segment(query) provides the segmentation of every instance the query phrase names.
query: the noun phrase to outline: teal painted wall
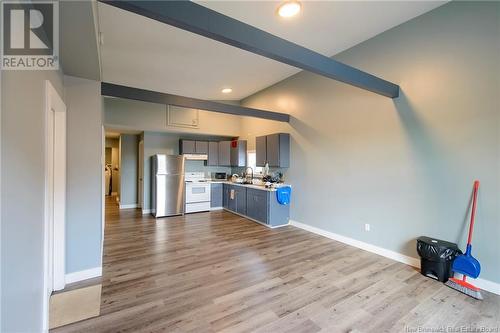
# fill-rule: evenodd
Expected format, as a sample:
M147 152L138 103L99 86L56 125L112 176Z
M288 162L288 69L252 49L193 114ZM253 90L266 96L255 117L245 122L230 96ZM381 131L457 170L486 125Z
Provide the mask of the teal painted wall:
M139 136L131 134L122 134L121 136L120 169L120 205L132 205L138 203L138 151Z
M99 267L101 263L102 220L102 171L103 167L101 163L102 153L102 98L100 94L100 82L68 76L64 76L65 99L67 110L67 169L66 236L66 274Z
M1 71L1 233L1 319L0 332L42 332L42 322L44 263L44 217L45 173L45 80L49 80L63 99L63 80L61 71Z
M291 165L285 179L293 185L292 219L326 230L415 257L415 238L422 234L457 242L464 248L468 220L467 211L474 178L482 181L473 251L484 267L481 278L500 283L500 216L499 212L500 174L500 82L500 2L452 2L383 33L338 55L336 59L399 84L402 90L400 98L392 100L307 72L299 73L242 101L242 105L292 114L290 125L248 118L243 121L242 132L252 148L255 136L281 131L291 132L292 138ZM371 223L371 232L364 232L364 223Z

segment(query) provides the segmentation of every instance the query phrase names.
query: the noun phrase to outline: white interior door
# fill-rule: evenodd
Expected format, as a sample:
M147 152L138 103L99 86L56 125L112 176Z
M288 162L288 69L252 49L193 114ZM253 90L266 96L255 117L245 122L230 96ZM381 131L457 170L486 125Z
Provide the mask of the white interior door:
M45 213L44 236L44 288L46 292L44 294L44 328L48 328L48 306L50 294L55 290L63 289L65 285L65 230L66 182L66 107L63 101L49 81L46 81L46 103L45 107L46 119L46 144L45 157L46 161L45 166L46 173L45 182Z
M143 184L144 184L143 178L144 176L144 142L142 139L139 143L139 145L138 152L139 150L138 159L139 159L138 163L139 167L138 186L138 195L139 207L143 210L144 190Z

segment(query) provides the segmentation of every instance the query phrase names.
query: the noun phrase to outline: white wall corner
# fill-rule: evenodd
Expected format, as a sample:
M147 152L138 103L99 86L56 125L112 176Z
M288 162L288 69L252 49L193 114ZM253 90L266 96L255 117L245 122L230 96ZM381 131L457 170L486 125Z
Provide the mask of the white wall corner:
M93 278L102 276L102 267L96 267L86 270L69 273L65 275L65 283L68 284L77 282Z
M412 257L368 243L334 233L315 227L290 219L290 225L291 225L310 232L356 247L366 251L374 253L399 262L418 268L420 268L420 259ZM488 280L480 279L471 279L471 283L484 290L500 295L500 284Z

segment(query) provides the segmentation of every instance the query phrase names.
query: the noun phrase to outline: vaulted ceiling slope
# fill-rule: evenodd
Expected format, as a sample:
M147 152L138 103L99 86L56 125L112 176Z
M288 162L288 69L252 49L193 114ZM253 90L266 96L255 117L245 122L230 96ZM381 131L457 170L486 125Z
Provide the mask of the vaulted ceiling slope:
M239 100L271 85L299 71L295 68L164 24L99 2L99 25L104 37L104 43L101 47L101 54L103 81L140 88L203 99L226 99ZM380 33L437 7L444 2L304 2L301 15L293 20L281 20L275 13L279 2L265 1L212 1L199 3L214 10L328 56L334 55ZM225 87L231 87L234 92L227 96L220 91Z

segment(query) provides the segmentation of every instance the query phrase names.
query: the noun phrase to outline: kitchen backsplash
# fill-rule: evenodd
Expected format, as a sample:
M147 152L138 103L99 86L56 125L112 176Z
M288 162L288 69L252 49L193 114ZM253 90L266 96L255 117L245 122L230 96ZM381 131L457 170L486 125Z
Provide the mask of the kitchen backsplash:
M233 174L241 174L245 172L245 167L234 167L212 166L205 166L204 161L196 160L186 160L185 165L185 172L205 172L206 177L211 177L211 174L217 172L224 172L230 176ZM275 168L270 168L270 173L277 172L281 172L286 179L286 173L287 169Z

